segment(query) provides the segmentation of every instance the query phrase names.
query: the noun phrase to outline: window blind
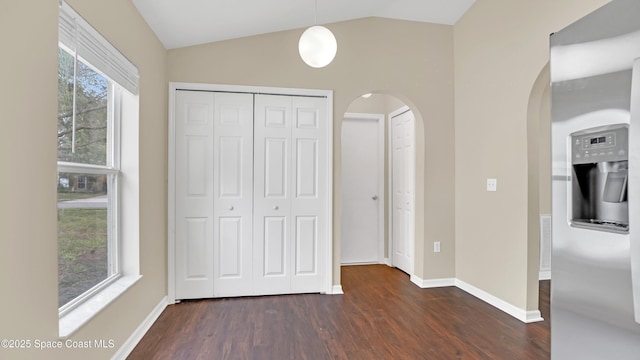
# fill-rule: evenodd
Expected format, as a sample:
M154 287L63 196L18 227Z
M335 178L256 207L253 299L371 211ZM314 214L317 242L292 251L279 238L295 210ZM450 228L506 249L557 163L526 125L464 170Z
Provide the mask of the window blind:
M76 52L78 56L133 94L137 96L139 88L139 75L137 67L132 63L65 2L61 0L59 15L59 42L69 49Z

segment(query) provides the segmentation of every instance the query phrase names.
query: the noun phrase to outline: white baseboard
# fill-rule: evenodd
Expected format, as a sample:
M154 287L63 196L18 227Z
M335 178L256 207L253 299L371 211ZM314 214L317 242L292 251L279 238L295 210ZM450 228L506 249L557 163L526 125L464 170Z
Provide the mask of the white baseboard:
M380 264L379 262L373 261L371 262L344 262L339 265L342 266L352 266L369 265L373 265Z
M461 280L457 279L455 281L457 287L508 314L525 323L529 323L543 321L540 311L536 310L532 311L527 311L517 307L480 289Z
M480 289L456 278L429 279L427 280L422 279L415 275L410 275L410 281L421 288L432 288L454 286L470 294L506 313L525 323L529 323L543 321L540 311L536 310L532 311L527 311L519 308Z
M114 355L113 354L112 360L116 360L125 359L130 354L146 333L155 322L167 306L168 304L168 298L165 296L158 304L148 315L145 319L122 345Z
M384 264L390 267L392 266L390 258L384 258L383 263Z
M431 288L444 287L455 286L455 278L430 279L426 280L422 279L415 275L410 275L410 281L416 285L421 288Z
M539 280L551 280L551 270L540 270L539 275Z
M343 290L341 285L333 285L332 292L331 294L336 295L340 295L344 294Z
M539 310L533 310L531 311L526 311L525 315L525 319L523 322L527 323L531 323L544 321L544 317L543 319Z

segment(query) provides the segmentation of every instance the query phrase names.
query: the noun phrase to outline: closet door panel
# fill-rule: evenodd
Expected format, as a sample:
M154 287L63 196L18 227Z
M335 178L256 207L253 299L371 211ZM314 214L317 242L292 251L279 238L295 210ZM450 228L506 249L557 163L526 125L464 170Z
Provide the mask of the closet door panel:
M215 153L213 157L214 177L213 181L214 195L214 232L213 236L214 250L212 256L214 260L214 293L215 297L252 295L252 252L253 242L252 238L253 226L252 218L253 198L252 194L253 172L253 94L215 93L214 120L214 145Z
M280 137L278 138L270 137L264 139L264 157L262 160L264 163L263 174L264 172L264 199L286 199L287 195L287 185L288 156L288 139Z
M175 287L177 299L213 297L213 167L210 161L213 155L213 94L189 91L177 91L175 111L175 138L176 144L175 161L176 177L175 258Z
M317 272L318 247L317 228L317 217L309 216L301 216L296 217L295 232L295 236L296 242L295 246L296 250L295 263L295 276L313 274L314 276Z
M244 155L244 149L245 145L242 137L236 136L220 136L218 140L218 157L220 166L218 169L219 185L218 194L220 199L226 199L233 200L242 198L243 182L243 162L245 162Z
M254 293L259 294L291 293L291 242L290 238L291 220L291 124L291 97L268 95L255 95L254 144L254 225Z
M241 217L220 217L218 221L220 238L219 241L220 253L225 254L225 257L219 257L220 264L219 269L219 278L228 278L241 277L243 273L242 265L243 243L243 226Z
M206 197L209 189L207 181L210 181L207 174L208 166L207 166L209 151L208 136L203 136L185 135L183 139L186 143L187 152L186 156L187 168L185 172L187 189L186 190L186 195L190 197Z
M184 259L184 279L190 281L204 279L208 278L209 272L210 260L206 254L210 247L207 237L210 233L207 228L210 224L207 218L188 217L184 219L185 236Z
M285 259L287 239L287 234L286 217L264 217L264 268L262 271L265 277L277 276L276 277L286 276L287 272L285 268L287 263Z
M293 184L291 216L295 219L291 224L292 244L292 263L295 267L292 276L292 292L317 292L323 288L324 276L324 252L319 247L327 236L324 231L327 208L326 176L327 172L327 158L320 154L326 154L326 128L327 111L325 98L301 97L292 97L293 124L292 131L293 157L291 179Z
M318 182L319 178L318 169L318 139L296 139L296 171L295 175L296 193L296 199L301 199L305 198L318 199Z

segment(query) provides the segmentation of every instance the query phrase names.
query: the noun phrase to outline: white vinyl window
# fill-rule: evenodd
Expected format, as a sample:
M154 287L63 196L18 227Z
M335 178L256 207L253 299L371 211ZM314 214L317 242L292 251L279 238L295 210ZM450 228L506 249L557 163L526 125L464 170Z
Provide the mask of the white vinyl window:
M119 276L118 259L118 184L120 175L119 164L116 148L119 141L119 115L115 110L121 90L118 85L77 56L74 51L61 46L59 50L57 139L58 149L58 179L65 179L66 186L58 185L58 246L59 306L62 312L83 299L83 295L92 289L107 284Z
M135 67L67 4L61 1L59 18L57 143L58 151L57 203L58 221L58 303L61 320L60 332L62 336L67 336L103 306L103 300L119 295L113 293L114 284L127 278L130 286L132 277L139 277L137 259L137 224L123 225L123 216L137 221L137 202L123 202L124 197L137 196L138 187L122 181L126 177L137 186L137 161L138 73ZM123 172L122 155L135 156L135 161L123 162L129 172Z

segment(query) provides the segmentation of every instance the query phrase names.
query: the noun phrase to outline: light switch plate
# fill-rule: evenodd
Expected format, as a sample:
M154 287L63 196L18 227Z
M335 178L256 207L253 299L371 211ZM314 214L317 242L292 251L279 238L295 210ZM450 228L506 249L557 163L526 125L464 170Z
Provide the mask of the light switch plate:
M487 191L493 192L497 191L497 179L493 178L488 178L486 188L487 186Z

